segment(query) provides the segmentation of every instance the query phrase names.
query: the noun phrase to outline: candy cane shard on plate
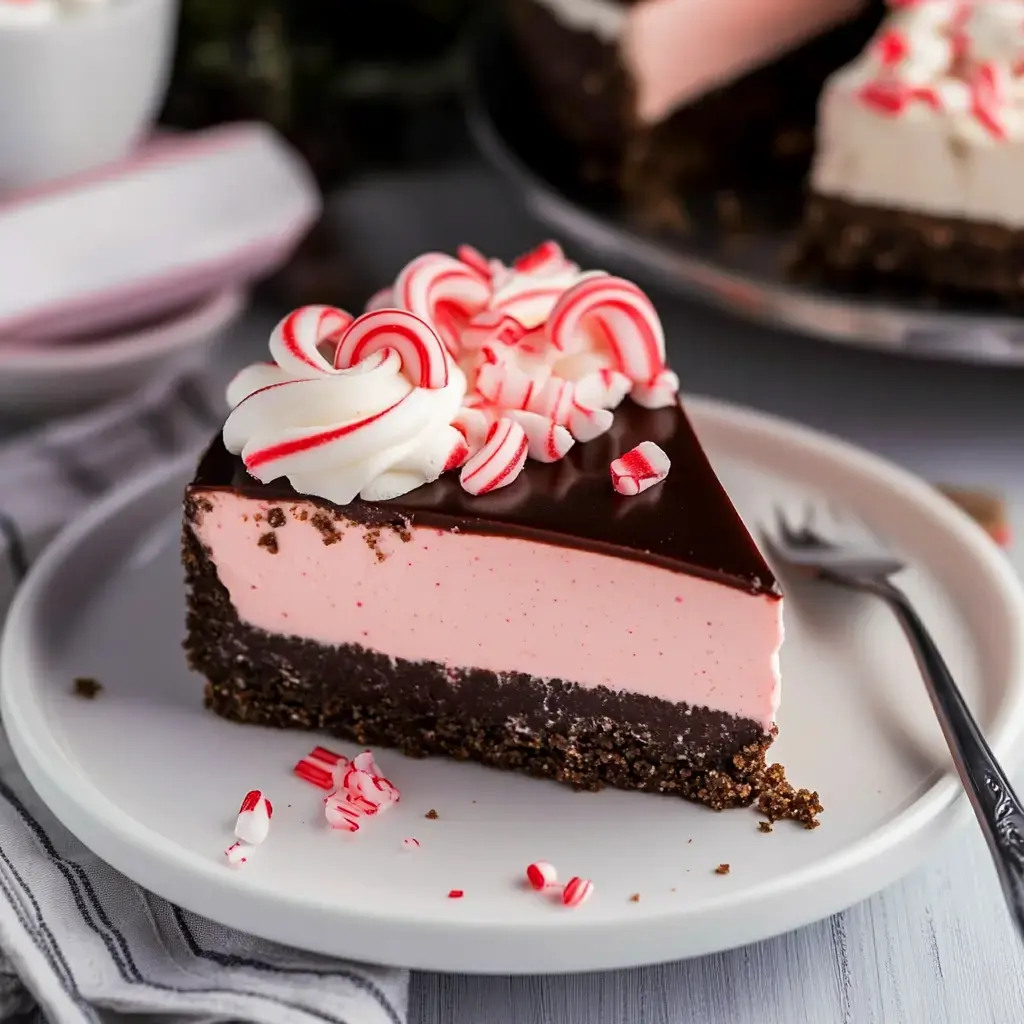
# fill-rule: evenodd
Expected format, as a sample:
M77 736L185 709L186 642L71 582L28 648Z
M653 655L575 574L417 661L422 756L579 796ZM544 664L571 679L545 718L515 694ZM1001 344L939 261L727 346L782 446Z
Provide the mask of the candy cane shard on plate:
M562 895L562 901L565 906L573 908L578 907L590 899L594 891L594 885L591 880L573 876L565 885Z
M241 803L234 830L236 838L253 846L261 844L268 837L273 811L272 803L259 789L249 791Z
M557 881L557 872L553 865L545 861L540 861L529 864L526 870L526 880L532 889L540 891L555 885Z
M659 446L649 441L645 441L613 461L610 467L611 476L614 489L621 495L632 496L642 493L667 478L671 464L668 456Z
M404 284L430 309L426 317L404 308L393 286L384 306L354 320L328 306L299 311L274 338L287 365L258 366L235 384L237 403L188 495L185 552L194 604L189 619L189 659L208 676L210 705L225 716L392 740L397 748L463 757L509 770L544 770L553 780L641 788L712 802L724 791L705 776L717 771L726 791L766 776L757 765L742 775L734 758L771 744L778 690L779 596L772 577L719 484L677 399L678 379L664 364L661 330L643 293L611 275L582 271L553 245L505 265L464 250L461 259L417 262ZM322 827L398 845L401 808L384 764L346 747L350 760L320 747L299 761L289 800L305 791ZM645 735L645 773L621 771L633 754L624 736Z

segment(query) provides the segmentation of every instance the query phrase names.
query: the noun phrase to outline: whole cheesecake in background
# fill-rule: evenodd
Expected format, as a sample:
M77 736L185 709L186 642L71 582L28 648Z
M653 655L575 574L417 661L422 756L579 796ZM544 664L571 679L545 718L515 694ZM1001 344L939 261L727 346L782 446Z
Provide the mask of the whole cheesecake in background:
M666 365L662 328L650 301L635 285L599 272L581 272L552 242L507 267L464 247L457 258L431 253L414 260L358 319L330 307L306 307L285 318L270 338L271 361L243 369L228 390L232 412L187 490L184 532L190 664L207 678L206 701L218 714L248 723L321 730L362 743L395 746L414 756L442 754L595 789L605 785L681 795L718 809L758 802L764 814L816 823L817 796L790 788L780 766L765 766L780 695L781 595L774 577L717 479L678 400L678 379Z
M801 182L810 161L817 97L826 76L860 52L882 14L879 0L596 0L507 0L509 23L541 105L560 132L578 146L584 174L617 180L634 207L667 223L684 223L690 193L712 190L724 197L733 192ZM721 206L726 222L736 222L735 203Z
M830 79L822 98L815 157L798 269L837 285L895 284L929 292L986 295L1019 302L1024 290L1024 1L973 3L932 0L926 3L896 5L864 52Z

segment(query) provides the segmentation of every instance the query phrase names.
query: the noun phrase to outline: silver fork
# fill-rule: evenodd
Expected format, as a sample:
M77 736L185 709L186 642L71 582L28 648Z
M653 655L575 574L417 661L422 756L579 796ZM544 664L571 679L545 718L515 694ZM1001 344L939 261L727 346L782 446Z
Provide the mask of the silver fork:
M814 528L810 512L800 526L792 525L780 509L775 509L775 529L762 532L767 548L783 565L845 588L872 594L887 602L909 640L954 761L988 843L1006 899L1020 937L1024 940L1024 809L992 753L936 645L904 592L890 578L905 566L878 543L873 547L830 539Z

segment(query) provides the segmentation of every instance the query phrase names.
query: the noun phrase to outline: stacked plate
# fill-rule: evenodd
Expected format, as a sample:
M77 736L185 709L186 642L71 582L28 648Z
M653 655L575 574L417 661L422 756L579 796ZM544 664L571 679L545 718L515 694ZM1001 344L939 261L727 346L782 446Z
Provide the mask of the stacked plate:
M0 414L37 414L81 408L130 391L150 377L189 360L199 360L242 308L246 286L284 262L320 211L319 193L304 163L276 134L262 125L233 125L195 134L158 138L121 162L94 173L16 195L0 201L0 311Z

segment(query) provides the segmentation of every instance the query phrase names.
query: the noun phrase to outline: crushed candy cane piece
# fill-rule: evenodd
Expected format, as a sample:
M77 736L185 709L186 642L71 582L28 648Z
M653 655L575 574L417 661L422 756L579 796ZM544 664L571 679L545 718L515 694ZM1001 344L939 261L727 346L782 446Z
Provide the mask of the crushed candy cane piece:
M665 480L669 472L671 463L665 452L653 442L645 441L610 463L610 469L613 486L618 493L627 496L634 496Z
M574 877L565 885L562 895L562 903L569 907L578 907L590 898L594 890L593 882L588 879Z
M451 889L448 894L448 899L459 899L464 897L464 891L460 889Z
M481 495L508 485L517 479L525 464L528 451L528 441L523 427L513 420L503 417L492 426L490 436L484 446L466 462L461 471L460 480L463 489L474 495Z
M533 889L540 891L557 883L557 873L555 867L548 862L542 861L529 864L526 870L526 877L529 884Z
M420 848L421 845L418 839L411 837L403 839L401 844L403 851L410 852L414 851Z
M237 839L254 846L263 842L267 837L273 812L273 805L260 790L250 790L241 803L234 830Z
M229 866L239 868L248 862L249 855L253 848L251 845L241 841L236 841L227 848L224 852Z
M546 463L554 462L564 457L575 442L574 437L566 428L541 415L523 410L508 410L507 417L516 421L523 429L527 437L529 458Z

